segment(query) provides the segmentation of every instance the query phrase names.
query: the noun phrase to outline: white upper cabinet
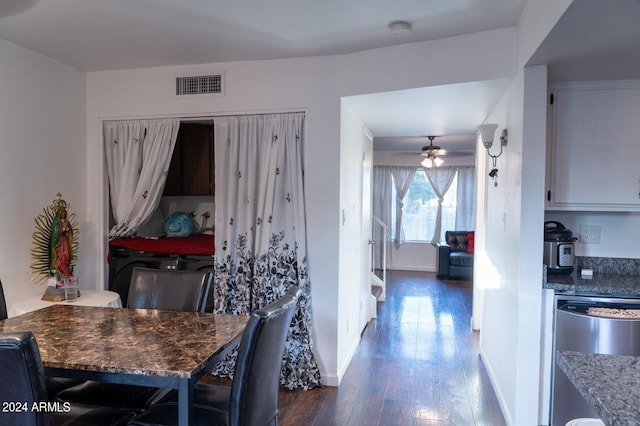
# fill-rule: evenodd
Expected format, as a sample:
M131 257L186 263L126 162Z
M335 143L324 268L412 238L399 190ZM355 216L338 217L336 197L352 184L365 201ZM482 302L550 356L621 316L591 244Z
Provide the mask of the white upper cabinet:
M604 82L576 82L556 84L552 88L550 141L548 154L546 210L599 211L640 211L640 80L625 80Z

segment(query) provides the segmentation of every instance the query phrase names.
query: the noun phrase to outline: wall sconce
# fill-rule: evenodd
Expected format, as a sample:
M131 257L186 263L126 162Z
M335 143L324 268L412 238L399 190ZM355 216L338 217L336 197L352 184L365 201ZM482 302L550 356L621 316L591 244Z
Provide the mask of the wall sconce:
M497 182L498 170L496 166L498 157L502 154L503 150L507 143L508 137L508 132L506 128L504 128L500 137L500 152L496 155L491 154L490 150L493 144L496 129L498 128L498 124L488 123L490 124L484 124L477 127L479 133L483 144L486 149L487 153L492 160L492 169L489 173L489 175L494 181L494 186L497 186Z

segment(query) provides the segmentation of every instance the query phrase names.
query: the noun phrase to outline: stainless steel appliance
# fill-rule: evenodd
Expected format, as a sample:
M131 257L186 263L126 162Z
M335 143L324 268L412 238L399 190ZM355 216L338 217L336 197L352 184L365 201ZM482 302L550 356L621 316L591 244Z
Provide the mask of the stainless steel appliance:
M640 299L628 299L608 297L555 295L554 360L557 352L566 350L591 353L640 356L640 319L629 318L629 309L640 310ZM552 383L551 426L564 426L570 419L598 417L591 406L580 394L554 361Z
M547 268L547 272L551 274L568 274L573 272L575 263L574 243L575 239L572 232L561 223L556 221L546 221L544 224L544 242L543 261Z

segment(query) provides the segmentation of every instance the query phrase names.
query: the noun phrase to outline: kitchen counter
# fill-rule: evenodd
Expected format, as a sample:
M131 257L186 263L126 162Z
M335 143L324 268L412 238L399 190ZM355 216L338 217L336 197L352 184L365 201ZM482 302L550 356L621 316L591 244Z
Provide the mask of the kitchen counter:
M558 352L557 363L584 398L591 404L602 421L607 425L637 425L640 420L640 363L640 357L581 353L569 351Z
M607 295L621 297L640 297L640 275L632 274L623 274L595 272L592 278L582 278L576 272L564 275L545 274L546 278L542 288L549 289L553 289L556 293L577 294L588 294Z

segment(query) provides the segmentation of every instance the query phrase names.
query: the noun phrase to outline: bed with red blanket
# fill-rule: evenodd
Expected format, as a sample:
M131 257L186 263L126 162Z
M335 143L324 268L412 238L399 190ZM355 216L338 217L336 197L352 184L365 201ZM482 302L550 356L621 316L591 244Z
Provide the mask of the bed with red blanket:
M193 234L186 237L169 237L147 238L130 238L118 239L110 241L110 249L118 247L141 253L151 253L161 255L172 255L183 256L188 255L209 256L213 256L215 252L214 245L214 235L208 234Z

